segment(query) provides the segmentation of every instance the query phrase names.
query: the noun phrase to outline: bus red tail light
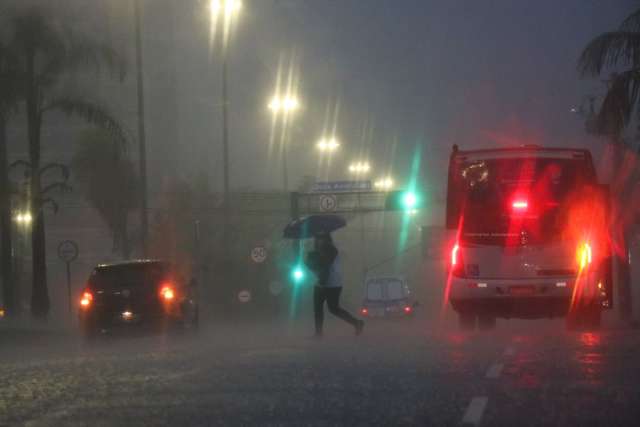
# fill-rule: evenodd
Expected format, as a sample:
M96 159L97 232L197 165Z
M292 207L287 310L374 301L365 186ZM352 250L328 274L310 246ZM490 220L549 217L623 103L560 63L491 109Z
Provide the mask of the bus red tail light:
M577 250L576 257L579 268L583 270L589 267L593 260L592 248L590 244L585 242L579 245Z
M512 202L511 206L513 211L517 213L523 213L527 211L529 206L528 201L525 199L516 199Z
M462 252L460 246L456 243L453 247L451 253L451 258L450 263L451 273L456 276L460 277L464 277L464 262L462 256Z
M459 249L460 249L458 244L455 244L453 248L452 247L451 258L451 265L452 267L456 267L459 263Z
M80 300L80 306L82 309L86 309L90 308L93 302L93 294L89 291L84 291Z

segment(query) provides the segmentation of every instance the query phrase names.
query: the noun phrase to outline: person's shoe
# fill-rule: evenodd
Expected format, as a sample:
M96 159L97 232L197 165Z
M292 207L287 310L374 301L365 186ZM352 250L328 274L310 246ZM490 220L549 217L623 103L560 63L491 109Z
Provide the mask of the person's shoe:
M363 333L364 327L364 321L360 320L358 320L356 327L356 335L359 336Z

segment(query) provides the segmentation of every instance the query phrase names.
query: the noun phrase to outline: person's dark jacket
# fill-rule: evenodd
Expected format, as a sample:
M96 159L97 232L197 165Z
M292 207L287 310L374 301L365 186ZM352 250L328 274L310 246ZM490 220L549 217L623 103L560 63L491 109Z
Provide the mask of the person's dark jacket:
M308 253L305 262L306 266L313 272L315 273L318 278L318 286L327 286L331 267L338 254L337 249L332 245L321 251L312 251Z

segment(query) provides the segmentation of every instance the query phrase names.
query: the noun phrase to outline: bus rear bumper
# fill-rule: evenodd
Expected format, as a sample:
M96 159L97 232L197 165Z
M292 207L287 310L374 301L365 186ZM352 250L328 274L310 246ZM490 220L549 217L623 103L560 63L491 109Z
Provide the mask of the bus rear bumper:
M504 318L524 318L528 319L561 317L566 316L572 303L582 305L601 304L602 295L599 291L596 274L589 274L578 280L574 278L560 278L542 281L530 280L489 280L452 278L451 283L449 300L454 310L459 313L481 314Z

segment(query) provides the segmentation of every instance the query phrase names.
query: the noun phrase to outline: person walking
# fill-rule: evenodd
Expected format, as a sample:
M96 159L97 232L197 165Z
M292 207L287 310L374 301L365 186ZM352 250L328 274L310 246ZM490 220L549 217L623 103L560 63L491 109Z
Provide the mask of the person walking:
M313 301L314 305L315 333L315 337L322 337L323 331L324 309L324 302L326 301L330 313L350 324L355 328L356 335L362 334L364 326L364 322L354 317L348 312L339 306L340 295L342 291L342 278L340 266L340 256L329 233L315 235L314 246L314 250L308 253L305 262L307 266L318 278L314 291Z

